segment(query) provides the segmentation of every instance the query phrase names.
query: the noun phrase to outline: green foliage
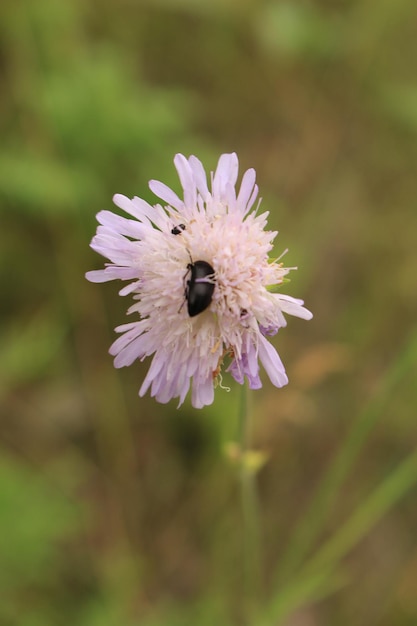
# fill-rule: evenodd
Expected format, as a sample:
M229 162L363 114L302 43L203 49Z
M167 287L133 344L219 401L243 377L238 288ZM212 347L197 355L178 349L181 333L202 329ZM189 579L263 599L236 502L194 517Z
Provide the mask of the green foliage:
M381 95L382 105L393 118L393 120L403 126L405 131L417 132L417 85L406 83L402 85L391 85L389 89L383 89Z
M169 158L186 133L186 118L191 112L189 102L181 91L150 87L142 78L140 69L134 66L127 52L104 42L89 43L83 39L83 23L73 14L73 26L64 19L60 9L68 3L54 5L38 1L5 13L4 28L14 30L15 40L6 39L6 52L14 73L7 77L12 98L5 106L4 122L6 139L0 151L0 197L20 211L30 211L42 218L76 210L82 206L96 206L103 198L103 187L122 183L120 172L139 179L145 184L148 174L164 152ZM140 176L132 166L139 154L142 162ZM118 175L113 177L114 163L118 164ZM16 132L12 134L10 122L15 123Z
M78 507L48 481L47 476L36 474L28 467L9 456L3 456L0 463L0 552L2 565L0 575L0 586L2 597L0 612L0 620L4 623L26 623L31 624L41 623L36 616L36 610L32 612L30 605L22 605L22 598L27 594L39 594L40 600L49 589L54 587L55 578L62 567L62 560L65 553L64 546L66 541L73 536L79 524L79 516Z
M346 48L346 39L347 34L340 16L327 15L311 5L301 2L297 3L285 2L271 2L265 4L260 11L258 19L258 34L261 44L270 52L280 56L292 58L307 58L314 59L333 58Z
M59 320L54 312L43 310L23 325L23 319L8 326L4 326L0 340L1 359L0 368L0 391L9 389L11 386L23 384L41 377L51 365L64 341L64 329L59 324Z

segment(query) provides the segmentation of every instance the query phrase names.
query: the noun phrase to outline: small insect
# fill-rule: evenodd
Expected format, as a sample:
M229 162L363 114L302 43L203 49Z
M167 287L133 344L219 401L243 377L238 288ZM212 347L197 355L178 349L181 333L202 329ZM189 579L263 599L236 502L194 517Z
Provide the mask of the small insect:
M171 231L172 234L174 235L178 235L187 228L186 227L186 226L182 223L178 225L173 227Z
M184 281L186 280L186 285L184 293L187 304L188 316L193 317L204 311L210 305L215 287L214 280L214 269L208 262L200 260L195 262L191 261L187 266L187 272L184 277ZM190 273L190 278L186 279Z

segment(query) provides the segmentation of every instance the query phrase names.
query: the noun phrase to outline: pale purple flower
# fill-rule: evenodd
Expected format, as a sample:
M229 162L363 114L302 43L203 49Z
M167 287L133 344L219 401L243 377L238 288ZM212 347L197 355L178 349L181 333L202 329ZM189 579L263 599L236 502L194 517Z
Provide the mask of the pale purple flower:
M165 204L152 206L137 196L131 200L119 193L113 197L114 203L128 214L128 219L105 210L97 214L99 225L91 244L93 249L111 261L101 270L88 272L87 277L92 283L120 279L130 282L119 293L124 296L132 294L134 302L127 311L136 319L115 329L122 334L110 348L116 367L128 366L136 360L153 356L149 370L139 392L140 397L150 388L152 396L164 403L176 397L183 403L191 385L193 407L200 408L213 402L215 386L221 381L221 369L226 368L237 382L242 384L246 376L250 388L260 389L259 361L275 386L281 387L288 382L284 367L278 354L266 337L274 334L286 324L284 313L307 319L313 317L300 300L274 292L292 268L285 268L279 259L268 258L276 232L266 230L268 212L257 214L257 210L251 210L258 195L254 169L247 170L243 176L239 192L235 189L238 173L238 159L235 153L221 155L209 188L203 165L194 155L188 159L179 153L174 160L184 193L184 200L162 182L150 181L149 187ZM191 272L188 266L204 260L215 272L200 282L215 284L212 296L207 298L207 308L192 317L188 314L186 298L190 285Z

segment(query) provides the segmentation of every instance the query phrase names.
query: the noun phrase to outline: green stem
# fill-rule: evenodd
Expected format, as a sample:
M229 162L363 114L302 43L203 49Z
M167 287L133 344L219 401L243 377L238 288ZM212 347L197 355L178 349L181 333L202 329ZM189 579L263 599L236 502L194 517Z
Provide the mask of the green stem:
M242 394L239 412L238 435L238 441L240 449L240 473L241 499L243 523L244 586L245 594L245 623L250 624L258 603L259 597L261 570L259 512L258 496L256 486L256 472L249 461L251 434L251 425L247 386L242 384Z

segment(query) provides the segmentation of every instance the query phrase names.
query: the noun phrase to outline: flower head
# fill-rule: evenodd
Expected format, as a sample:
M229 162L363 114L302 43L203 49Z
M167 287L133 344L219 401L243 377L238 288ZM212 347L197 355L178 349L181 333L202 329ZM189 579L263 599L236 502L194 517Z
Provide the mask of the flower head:
M133 295L134 302L127 311L136 319L115 329L122 334L109 349L118 368L153 355L151 365L139 392L142 397L150 387L152 396L164 403L176 397L182 404L192 384L192 403L197 409L213 402L215 385L220 381L222 368L226 367L236 381L243 384L245 376L251 388L260 389L259 360L275 386L280 387L288 382L281 359L266 337L274 334L286 324L284 312L309 320L312 316L300 300L272 291L283 282L290 269L269 256L276 233L266 230L268 212L260 214L252 209L258 193L253 168L244 173L238 194L235 189L238 173L238 159L235 153L221 155L209 188L203 166L196 157L177 154L174 161L184 192L183 200L162 182L151 180L148 186L165 204L152 206L138 197L131 199L117 193L112 201L131 217L126 218L105 210L97 214L99 225L90 247L109 260L104 269L88 272L87 277L92 283L120 279L130 282L119 293L124 296Z

